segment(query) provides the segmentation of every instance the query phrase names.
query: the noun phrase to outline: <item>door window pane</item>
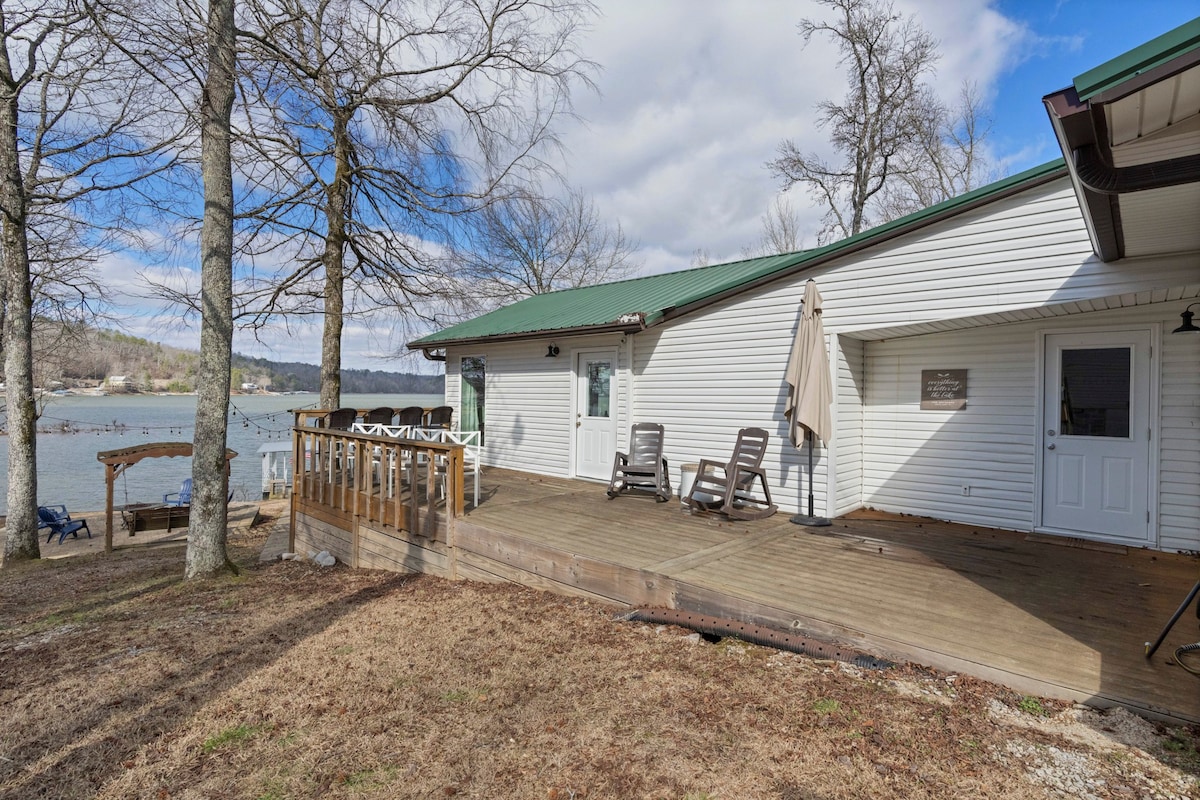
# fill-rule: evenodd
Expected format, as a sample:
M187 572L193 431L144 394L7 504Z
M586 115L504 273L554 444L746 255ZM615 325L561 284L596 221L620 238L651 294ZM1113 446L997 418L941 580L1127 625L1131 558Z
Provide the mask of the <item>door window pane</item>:
M485 414L484 410L486 373L486 358L482 356L462 357L460 369L460 416L459 429L463 431L480 431L480 440L482 441L485 424Z
M1129 438L1132 352L1127 346L1114 348L1072 349L1061 351L1060 426L1062 435Z
M610 412L609 406L610 402L611 367L610 361L588 361L587 366L587 416L592 417L608 417Z

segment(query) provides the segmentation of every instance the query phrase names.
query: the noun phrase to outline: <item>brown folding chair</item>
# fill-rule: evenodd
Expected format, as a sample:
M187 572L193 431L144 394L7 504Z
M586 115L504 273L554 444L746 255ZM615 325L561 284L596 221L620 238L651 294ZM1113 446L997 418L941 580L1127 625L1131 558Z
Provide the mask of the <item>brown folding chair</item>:
M657 502L665 502L671 498L668 463L663 454L664 426L656 423L637 423L631 427L629 453L619 452L615 455L612 474L607 492L608 498L614 498L623 492L636 489L653 491Z
M761 519L774 514L778 509L772 502L764 469L760 465L765 454L769 433L762 428L745 428L740 431L731 458L725 463L704 459L699 462L696 479L685 501L690 508L703 511L719 511L729 517L741 519ZM763 498L755 497L755 482L757 482Z

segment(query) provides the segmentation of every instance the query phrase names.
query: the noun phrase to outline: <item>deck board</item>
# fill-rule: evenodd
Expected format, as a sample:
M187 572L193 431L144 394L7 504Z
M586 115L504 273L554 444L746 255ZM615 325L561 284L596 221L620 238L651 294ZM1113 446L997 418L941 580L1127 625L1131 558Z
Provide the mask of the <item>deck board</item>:
M1200 723L1200 681L1171 662L1175 647L1198 640L1195 614L1183 616L1152 660L1144 659L1144 643L1155 638L1199 576L1197 557L1126 548L1067 546L1021 533L864 511L847 516L822 529L793 525L786 514L749 522L687 511L675 500L661 504L642 494L608 499L602 484L487 468L482 474L481 504L450 524L444 507L421 506L420 531L410 534L360 516L362 509L339 510L340 491L322 499L293 499L298 545L308 537L339 550L349 563L376 568L426 571L449 577L519 583L536 588L627 605L662 606L778 628L896 660L906 660L1002 682L1022 691L1110 705L1116 703L1177 719Z
M1152 660L1143 658L1144 642L1153 640L1199 576L1196 557L1133 549L1118 553L1030 540L1022 533L870 513L837 520L827 529L792 525L785 514L750 523L685 512L677 501L658 503L647 497L606 498L602 485L491 469L484 472L485 501L465 517L474 528L502 533L509 549L507 580L520 580L518 538L544 559L551 549L625 569L654 574L675 585L675 604L703 606L703 612L838 637L843 644L874 647L887 657L901 657L1104 705L1119 701L1145 711L1200 722L1200 681L1168 662L1175 647L1198 639L1194 614L1184 615Z

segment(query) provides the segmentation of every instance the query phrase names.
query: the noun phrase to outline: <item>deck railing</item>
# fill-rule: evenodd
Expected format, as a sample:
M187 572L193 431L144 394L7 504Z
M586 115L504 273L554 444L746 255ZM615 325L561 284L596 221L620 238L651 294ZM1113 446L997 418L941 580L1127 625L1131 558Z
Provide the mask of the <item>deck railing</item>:
M415 533L426 533L432 529L440 512L459 518L464 512L463 445L406 439L303 426L298 413L298 426L293 429L295 474L292 503L304 502L326 507L337 516L354 518Z

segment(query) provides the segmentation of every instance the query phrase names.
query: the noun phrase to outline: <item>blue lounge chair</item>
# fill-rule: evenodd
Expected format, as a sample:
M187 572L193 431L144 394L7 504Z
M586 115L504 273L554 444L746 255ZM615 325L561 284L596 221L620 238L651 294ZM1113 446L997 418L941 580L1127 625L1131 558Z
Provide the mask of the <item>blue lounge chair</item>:
M47 523L42 517L41 512L43 509L49 511L54 517L56 521L63 522L72 521L65 505L50 505L48 506L39 506L39 521L38 528L40 529L48 527Z
M192 493L192 479L188 478L183 481L179 492L170 493L164 494L163 499L164 504L175 506L181 506L190 505ZM227 504L231 502L233 498L235 490L230 487L227 497Z
M48 536L47 543L57 534L59 538L59 544L63 543L67 535L77 538L80 530L87 532L88 538L92 537L86 520L71 520L65 509L65 506L60 506L61 512L54 511L52 507L39 507L38 511L39 519L39 528L44 527L49 528L51 532Z
M192 493L192 478L187 478L182 482L180 490L177 492L168 493L163 495L163 503L175 506L182 506L190 504Z

